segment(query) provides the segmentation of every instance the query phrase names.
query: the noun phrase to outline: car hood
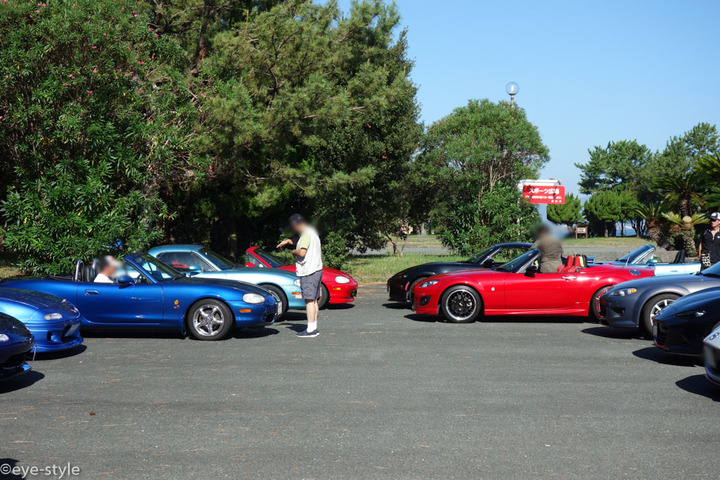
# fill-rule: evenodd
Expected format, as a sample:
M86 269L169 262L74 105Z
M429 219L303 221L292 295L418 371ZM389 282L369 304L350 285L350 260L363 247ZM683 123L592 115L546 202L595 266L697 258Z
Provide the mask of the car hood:
M478 269L482 269L484 268L474 263L455 261L439 261L437 262L430 262L408 268L394 275L395 276L426 270L431 270L435 269L439 267L455 267L459 266L474 270Z
M720 278L706 276L693 274L678 274L680 275L662 276L651 276L627 281L620 284L612 289L621 288L627 288L631 287L640 289L649 288L660 285L673 285L677 284L686 285L707 283L709 285L716 285L720 286Z
M484 268L473 268L469 273L468 270L463 270L439 274L429 277L435 280L443 280L456 277L462 277L471 274L474 276L478 276L482 278L486 276L502 274L506 274L509 272L500 272L495 270Z
M703 290L684 296L664 308L658 317L660 319L666 319L676 314L696 310L704 310L709 313L720 311L720 287ZM718 315L713 313L714 317Z
M39 309L53 308L58 309L67 309L71 310L73 307L70 303L58 297L48 294L29 290L10 288L0 288L0 301L4 300L19 304L30 308Z
M229 274L236 273L258 273L267 274L271 276L275 275L276 276L285 278L289 278L293 280L297 278L297 275L294 273L286 270L257 267L236 267L229 269L225 270L221 270L221 272Z

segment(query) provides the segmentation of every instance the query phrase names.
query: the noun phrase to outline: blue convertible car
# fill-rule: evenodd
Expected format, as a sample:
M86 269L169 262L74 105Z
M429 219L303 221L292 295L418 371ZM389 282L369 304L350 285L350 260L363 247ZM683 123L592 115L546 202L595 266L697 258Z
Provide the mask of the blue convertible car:
M275 298L278 303L278 320L282 317L288 309L305 309L305 303L302 298L299 279L294 273L278 269L263 269L240 266L235 262L201 245L165 245L149 249L150 254L179 271L201 278L222 279L241 281L258 285L270 292Z
M147 254L137 253L126 256L115 277L115 283L94 283L95 272L92 266L79 264L74 277L53 276L32 278L12 278L0 282L0 286L38 291L64 298L76 305L82 315L82 326L93 328L167 328L182 332L188 331L198 340L217 340L226 336L233 326L258 326L273 322L277 311L276 301L270 293L254 285L232 281L190 278Z
M0 288L0 312L11 316L23 322L35 337L37 352L52 352L70 349L82 344L83 340L80 334L81 317L78 310L68 301L48 294L26 290L10 288Z

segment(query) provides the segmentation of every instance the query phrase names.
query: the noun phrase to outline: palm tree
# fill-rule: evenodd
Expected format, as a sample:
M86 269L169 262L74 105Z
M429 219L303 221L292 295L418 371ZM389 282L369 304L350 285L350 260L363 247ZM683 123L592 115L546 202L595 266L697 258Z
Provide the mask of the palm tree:
M636 208L636 214L645 221L645 226L648 235L659 247L667 249L669 246L668 238L663 231L663 227L666 219L663 215L664 209L663 205L659 203L651 203L647 204L643 204Z
M697 252L696 248L694 235L696 226L709 223L709 219L703 214L696 213L690 216L681 216L673 212L662 214L673 226L670 232L678 233L682 239L682 246L686 251L688 256L693 257L697 256Z
M694 170L686 174L679 176L672 176L657 178L656 185L665 195L665 199L678 207L680 212L680 217L692 216L692 200L697 200L701 205L705 204L701 194L706 190L707 177L701 172Z

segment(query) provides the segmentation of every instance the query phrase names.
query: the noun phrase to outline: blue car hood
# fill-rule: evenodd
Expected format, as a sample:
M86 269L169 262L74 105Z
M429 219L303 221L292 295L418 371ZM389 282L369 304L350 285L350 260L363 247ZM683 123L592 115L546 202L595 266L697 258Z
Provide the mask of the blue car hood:
M58 297L49 294L28 290L12 288L0 288L0 301L4 300L12 302L36 309L42 309L51 308L61 310L72 310L74 307L68 302Z

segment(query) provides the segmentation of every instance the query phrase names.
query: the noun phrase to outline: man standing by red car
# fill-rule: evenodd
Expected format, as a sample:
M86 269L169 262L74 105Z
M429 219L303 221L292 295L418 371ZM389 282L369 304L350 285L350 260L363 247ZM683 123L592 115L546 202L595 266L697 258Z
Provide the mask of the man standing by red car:
M292 252L296 260L296 273L300 278L302 295L306 305L306 312L308 323L306 330L296 335L302 338L311 338L319 335L317 324L319 309L318 299L321 295L321 286L323 263L322 264L321 242L316 230L299 214L294 214L289 218L290 227L298 235L293 238L284 240L277 245L277 249L288 246L296 246Z

